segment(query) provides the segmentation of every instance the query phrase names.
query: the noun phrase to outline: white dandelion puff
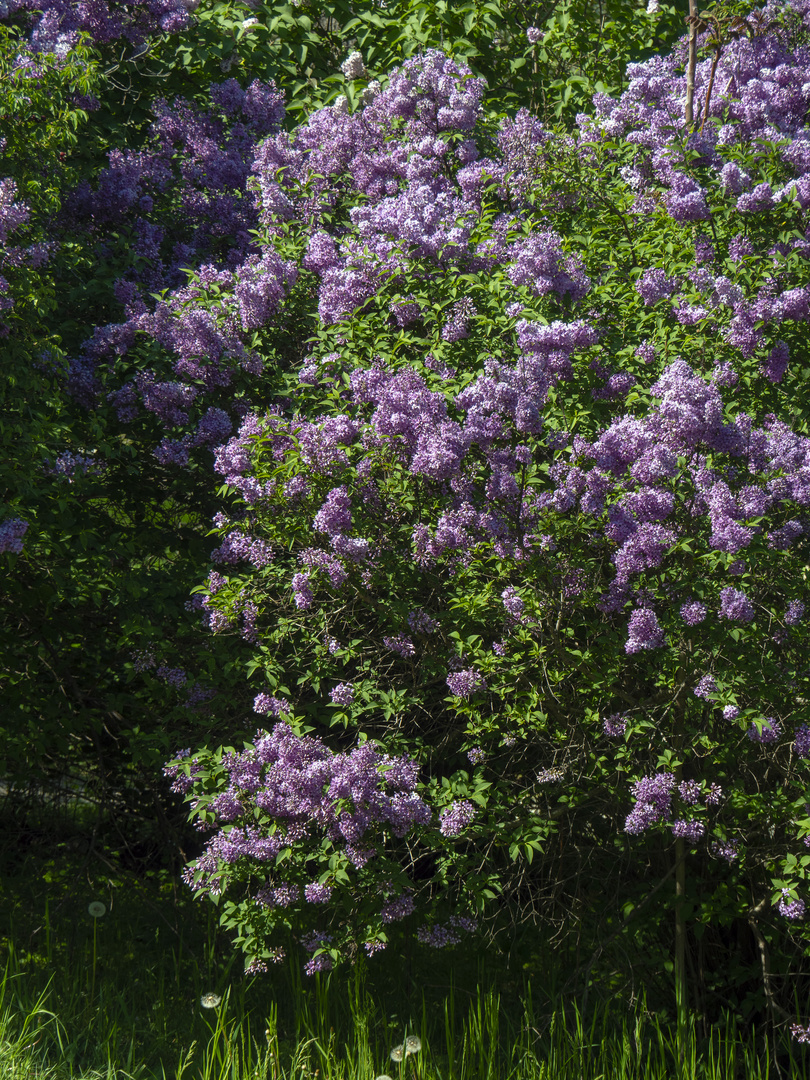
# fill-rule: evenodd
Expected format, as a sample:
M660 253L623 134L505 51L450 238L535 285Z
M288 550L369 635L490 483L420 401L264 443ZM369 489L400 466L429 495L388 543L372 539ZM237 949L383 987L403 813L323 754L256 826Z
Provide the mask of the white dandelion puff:
M200 1003L203 1008L210 1009L218 1007L221 1002L221 996L213 992L208 992L203 994L200 1000Z
M98 901L94 901L89 904L87 909L90 916L95 919L103 917L106 913L106 908L104 904Z

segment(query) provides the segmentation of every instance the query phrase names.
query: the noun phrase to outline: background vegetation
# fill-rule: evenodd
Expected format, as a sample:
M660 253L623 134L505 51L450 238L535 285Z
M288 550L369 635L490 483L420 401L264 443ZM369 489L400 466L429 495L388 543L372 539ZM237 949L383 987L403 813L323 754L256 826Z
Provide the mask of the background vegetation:
M653 844L645 859L621 861L621 885L606 907L604 868L615 861L607 824L582 844L574 832L513 836L520 858L504 857L518 897L506 930L439 955L390 926L386 954L306 981L297 955L263 975L246 975L215 909L192 900L180 871L203 847L161 768L182 747L240 746L256 734L256 690L299 693L272 682L273 657L251 655L237 619L229 633L212 634L200 626L200 590L214 545L212 518L239 500L212 477L213 448L247 412L288 398L309 355L328 355L331 333L317 321L318 284L303 273L284 299L282 319L258 325L239 341L265 361L261 379L219 323L226 375L208 381L190 410L169 391L146 405L149 380L175 384L165 324L148 322L153 311L216 310L221 284L177 294L203 265L232 270L275 235L255 207L248 177L257 146L278 128L293 133L343 94L354 114L370 81L435 47L486 80L482 125L488 134L525 107L563 142L596 93L618 95L627 87L626 64L668 51L682 34L685 10L617 4L261 4L203 2L172 24L160 5L121 5L137 22L102 34L99 25L43 27L33 4L0 4L0 120L2 189L3 373L0 423L5 575L0 632L2 720L2 936L5 967L1 1063L7 1075L236 1077L289 1075L584 1076L756 1075L776 1066L799 1070L804 1054L768 1001L772 985L790 1018L805 1020L804 944L775 919L764 937L714 893L693 898L719 915L699 923L688 955L694 1014L675 1025L672 891L650 887L672 869ZM275 124L224 113L210 90L231 77L242 87L274 83L287 105ZM594 278L626 228L609 232L597 210L580 245ZM323 686L301 688L302 724L318 723L342 750L340 713L314 704ZM207 408L230 414L218 438L185 438L183 421L164 426L172 408L199 424ZM753 414L783 413L786 395L759 386L749 392ZM421 1050L396 1063L388 1055L408 1034L419 1035ZM313 640L308 671L331 673L329 651ZM567 207L542 209L566 237L576 231ZM357 321L356 354L362 356L381 325ZM298 259L307 236L290 231L278 243ZM357 49L367 74L354 80L340 67ZM327 229L348 219L349 198L324 219ZM801 342L792 340L794 384L803 380ZM534 919L532 896L539 891L552 918ZM802 399L787 403L799 431L806 421ZM495 315L473 341L501 332ZM479 353L469 343L467 375L475 376ZM136 345L120 327L141 318ZM638 337L658 314L639 310ZM571 169L563 148L549 169ZM262 100L265 120L275 108L271 91ZM217 791L219 758L210 771L212 797ZM541 206L549 173L536 179ZM472 785L446 795L476 798ZM795 891L798 872L777 880ZM323 408L313 389L309 416ZM139 387L135 420L129 386ZM763 947L772 984L763 982Z

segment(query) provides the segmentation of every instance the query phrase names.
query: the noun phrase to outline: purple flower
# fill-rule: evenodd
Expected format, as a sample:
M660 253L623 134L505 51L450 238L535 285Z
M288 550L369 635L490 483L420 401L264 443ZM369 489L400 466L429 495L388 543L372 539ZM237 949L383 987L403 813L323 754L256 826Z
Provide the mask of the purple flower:
M659 268L653 268L645 271L636 283L636 288L646 306L651 306L663 299L669 298L677 291L679 283L677 278L670 278Z
M746 594L742 591L729 586L723 589L720 594L721 605L719 613L721 617L732 621L743 622L750 622L755 616L755 611Z
M694 843L701 839L705 833L705 824L697 819L677 819L672 825L672 831L674 836L678 838L682 838Z
M645 777L633 783L633 792L636 803L625 823L625 831L633 836L639 834L653 825L662 821L669 815L675 782L675 776L670 773L659 773L652 776Z
M404 634L400 634L395 636L383 638L383 644L390 650L407 659L415 655L415 648L412 639Z
M532 46L538 44L544 37L544 32L538 28L533 26L529 26L526 31L526 36L528 41Z
M310 585L310 575L305 572L299 572L294 575L292 581L293 597L296 605L299 609L304 610L308 609L312 605L314 598Z
M289 703L263 692L256 696L253 707L254 711L259 714L268 714L277 717L283 713L288 713L290 709Z
M625 714L615 713L607 717L603 721L603 731L608 737L615 738L619 738L624 735L626 728L626 723Z
M438 628L439 623L421 609L415 609L409 613L407 620L408 625L412 632L428 635L434 632Z
M325 533L330 537L341 535L349 530L352 524L351 501L344 485L330 490L326 500L314 519L314 527L316 531Z
M326 953L322 953L314 957L305 963L304 970L307 975L312 975L316 973L331 970L333 965L331 957Z
M794 749L797 755L801 758L806 758L810 757L810 727L803 725L795 731L794 740Z
M711 700L711 696L717 692L717 685L713 676L709 674L703 676L693 690L694 695L705 700Z
M715 841L710 846L710 850L711 854L718 858L722 858L730 864L734 862L739 856L739 841L734 840L728 841Z
M772 717L765 717L761 723L761 727L752 721L747 733L748 737L751 741L763 744L768 744L776 742L781 735L781 728L777 721Z
M412 913L415 907L413 899L410 895L401 895L386 900L381 910L380 915L382 922L387 923L391 923L403 919Z
M340 683L330 691L330 698L334 704L348 706L352 704L354 700L355 692L354 688L351 684L345 683Z
M783 341L779 341L770 352L766 360L762 366L762 372L771 383L780 383L787 370L790 356L788 345Z
M680 797L685 804L690 806L695 805L698 801L700 793L700 786L695 780L687 780L678 785L678 792Z
M661 647L665 644L665 637L654 612L648 608L638 608L631 614L628 626L628 637L624 650L629 654L643 650Z
M467 827L474 817L476 812L474 805L467 800L457 800L440 812L440 832L445 836L457 836Z
M476 692L485 689L487 685L482 675L471 668L448 674L446 682L451 692L454 696L466 699Z
M523 612L525 604L515 588L511 586L505 589L501 595L505 609L513 618L519 620Z
M467 757L472 765L476 765L485 759L485 752L479 747L474 747L467 751Z
M0 554L7 552L19 554L23 551L23 539L28 528L28 523L18 518L6 518L0 525Z
M718 806L722 798L722 787L716 783L712 783L705 792L704 801L707 806Z
M331 886L314 882L305 885L304 894L306 900L311 903L318 904L327 903L331 897L333 891Z
M800 601L791 601L788 605L785 613L784 620L787 625L797 625L801 620L805 611L805 604Z
M777 910L786 918L793 921L801 919L804 915L806 906L804 901L800 898L791 898L789 889L782 889L782 895L777 904Z
M707 614L707 609L705 605L696 601L691 603L683 605L680 609L680 613L683 620L687 625L693 626L702 622L705 618Z

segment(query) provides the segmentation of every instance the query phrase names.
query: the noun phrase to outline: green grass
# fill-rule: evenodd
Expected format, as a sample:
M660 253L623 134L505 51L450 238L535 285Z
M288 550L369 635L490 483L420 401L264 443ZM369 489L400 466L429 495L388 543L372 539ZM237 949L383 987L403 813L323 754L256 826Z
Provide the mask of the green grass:
M495 991L478 993L466 1011L447 1009L441 1018L423 1011L410 1031L418 1035L422 1048L399 1064L390 1060L389 1026L357 979L319 978L313 992L303 992L295 1007L299 1010L296 1036L279 1029L277 1008L270 1006L263 1028L226 993L219 1007L189 1019L188 1039L171 1060L150 1067L138 1059L136 1034L122 1044L116 1007L94 1017L95 1047L87 1052L85 1065L78 1058L70 1024L57 1017L42 997L27 1006L20 992L20 976L5 975L0 992L0 1073L5 1080L153 1080L373 1080L383 1074L397 1080L661 1080L682 1076L687 1080L765 1080L772 1074L767 1055L758 1055L730 1025L702 1041L690 1029L683 1070L679 1072L673 1035L640 1009L628 1017L602 1008L586 1026L577 1012L556 1012L545 1018L546 1033L538 1038L537 1019L526 1008L520 1033L506 1035L511 1023L502 1014ZM338 1001L349 1003L348 1021L337 1028L331 1025ZM799 1061L790 1061L787 1076L803 1075ZM408 1025L396 1037L401 1043Z
M588 1017L559 992L570 957L545 947L540 939L514 950L511 956L462 950L430 955L412 943L343 971L306 979L297 957L256 978L246 978L209 905L196 904L168 874L129 874L87 854L84 822L59 830L53 822L46 844L34 836L0 854L0 1080L370 1080L387 1075L393 1080L760 1080L805 1076L805 1050L782 1039L778 1045L781 1075L773 1068L774 1047L728 1020L710 1029L691 1021L680 1058L670 1017L660 1009L608 987L601 996L592 987ZM397 1064L389 1054L408 1035L419 1036L421 1050ZM217 1008L202 1008L201 999L208 992L220 996ZM87 909L92 902L105 904L104 916L93 919Z

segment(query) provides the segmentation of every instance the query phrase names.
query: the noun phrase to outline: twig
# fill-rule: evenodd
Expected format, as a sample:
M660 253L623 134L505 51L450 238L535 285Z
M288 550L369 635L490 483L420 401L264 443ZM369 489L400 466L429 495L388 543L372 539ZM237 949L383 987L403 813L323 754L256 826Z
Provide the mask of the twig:
M702 133L708 115L711 96L716 72L722 49L719 43L716 47L709 78L704 107L703 112L703 117L700 129Z

